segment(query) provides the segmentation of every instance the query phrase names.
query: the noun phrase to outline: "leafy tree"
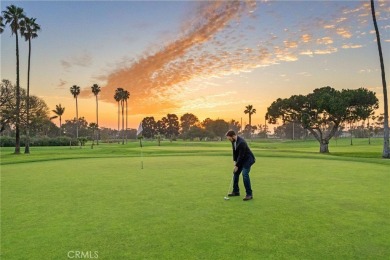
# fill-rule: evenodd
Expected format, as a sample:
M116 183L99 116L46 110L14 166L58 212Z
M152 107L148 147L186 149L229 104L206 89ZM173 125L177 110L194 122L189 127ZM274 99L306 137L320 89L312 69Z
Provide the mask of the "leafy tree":
M60 124L60 136L61 138L62 126L62 115L64 114L65 108L66 107L62 107L61 104L57 105L56 104L56 109L51 111L56 114L54 115L56 116L54 116L49 119L52 119L59 118Z
M162 120L161 120L166 127L166 135L170 138L171 142L175 137L179 135L179 120L176 114L167 114L167 117L163 117Z
M200 138L198 139L202 140L207 137L211 134L204 129L199 126L193 125L195 126L191 126L189 130L188 130L186 134L186 138L190 138L188 139L192 140L196 138Z
M90 130L88 126L89 125L87 121L86 121L84 117L82 117L77 120L75 118L71 120L65 120L65 124L63 124L63 127L65 135L69 137L75 137L77 133L76 134L75 128L76 130L76 126L78 126L78 132L79 136L81 136L85 137L90 135Z
M299 139L303 138L306 130L302 127L302 125L296 122L286 122L286 123L280 126L276 127L275 131L274 132L277 137L284 139L293 139L291 140Z
M249 115L249 125L252 126L251 121L251 117L255 112L256 114L256 109L253 108L253 105L249 105L245 107L246 109L245 108L244 113Z
M209 128L216 136L220 137L220 140L223 140L227 131L229 130L229 123L221 119L216 119L218 120L213 121L210 126Z
M95 132L97 131L98 127L99 126L95 123L90 123L88 126L88 127L92 134L91 136L92 142L92 147L93 147L95 139L96 139Z
M190 113L187 113L182 116L181 115L180 122L181 132L184 136L189 130L189 129L197 123L199 122L199 120L195 115Z
M71 94L72 94L76 101L76 115L75 119L76 119L80 118L78 116L78 100L77 98L80 93L80 87L76 85L73 85L70 89ZM76 137L78 140L79 134L79 125L77 123L79 121L76 121Z
M384 123L384 115L382 114L379 115L374 117L373 116L374 124L373 130L375 135L378 136L384 135L384 127L383 129Z
M157 132L157 123L154 118L155 117L147 117L142 120L143 133L142 133L145 138L154 138Z
M257 126L252 126L249 124L247 124L244 129L242 134L243 134L245 138L251 138L254 133L257 130Z
M0 113L1 132L8 128L15 127L16 123L16 88L11 82L7 80L3 80L1 84ZM44 100L39 98L35 96L29 96L29 115L29 123L32 134L39 133L40 124L49 120L48 115L49 110ZM25 128L27 124L27 95L25 89L21 88L20 93L21 102L20 103L20 109L19 118L21 130Z
M258 126L257 124L258 134L257 132L258 137L263 138L267 138L268 130L266 125L259 124Z
M9 80L3 79L1 83L0 90L1 93L0 98L0 132L3 132L6 128L6 127L10 125L11 120L15 117L14 113L15 107L13 100L16 100L15 89L15 88Z
M384 144L382 156L384 158L390 158L390 153L389 132L389 122L388 103L387 88L386 81L384 64L382 51L380 37L379 29L378 28L375 13L375 7L374 2L375 1L371 0L371 6L372 16L376 34L378 50L379 54L381 69L381 73L383 89L384 103Z
M97 141L97 145L99 145L99 130L98 113L98 94L100 93L101 89L99 85L97 84L93 84L93 86L91 88L92 92L95 96L96 102L96 124L98 128L97 129L98 134Z
M35 96L30 95L29 100L29 121L27 121L27 96L26 91L22 88L21 95L21 127L26 128L28 123L29 124L32 134L36 133L35 129L39 128L39 124L44 123L51 125L46 121L50 121L49 116L49 109L47 105L44 100Z
M239 133L241 129L241 125L238 121L232 120L229 123L229 129L233 130L237 133Z
M5 20L5 24L9 24L12 32L12 35L15 34L16 40L16 107L15 114L16 112L15 132L16 136L15 141L15 154L20 154L20 103L21 99L20 94L20 77L19 72L20 68L19 61L19 37L20 25L22 20L25 16L23 9L15 6L15 5L6 6L6 10L2 12L4 20Z
M213 122L213 120L209 118L206 118L206 120L205 118L201 124L201 126L205 129L209 131L212 131L212 127L211 126Z
M29 44L28 61L28 65L27 86L27 114L26 135L25 152L26 154L30 153L29 145L30 143L29 122L29 106L30 84L30 79L31 57L31 39L38 37L38 31L40 31L40 27L41 26L36 23L36 18L32 18L24 17L22 21L21 22L21 29L20 27L21 34Z
M378 101L374 93L363 88L352 90L345 90L339 91L329 87L324 87L319 89L315 89L312 93L305 96L301 95L295 95L285 99L278 98L267 110L269 123L276 124L277 120L281 118L283 123L290 122L298 122L314 136L320 144L320 153L329 153L328 145L330 140L334 135L341 124L351 119L357 120L366 119L367 115L367 111L372 111L378 108Z
M167 133L167 126L166 121L168 120L158 120L156 123L156 132L159 136L163 135L164 137Z

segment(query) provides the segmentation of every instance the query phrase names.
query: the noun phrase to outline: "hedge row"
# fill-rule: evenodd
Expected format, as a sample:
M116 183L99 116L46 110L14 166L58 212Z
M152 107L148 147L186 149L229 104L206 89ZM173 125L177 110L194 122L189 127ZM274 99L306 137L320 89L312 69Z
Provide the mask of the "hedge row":
M75 138L65 137L58 137L52 138L44 136L40 137L34 137L30 139L30 146L78 146L79 142ZM15 147L15 138L13 137L4 136L0 136L0 147ZM25 136L21 136L20 144L22 147L25 146L26 141L26 137ZM80 138L78 139L83 139L83 144L85 144L86 140L86 138Z

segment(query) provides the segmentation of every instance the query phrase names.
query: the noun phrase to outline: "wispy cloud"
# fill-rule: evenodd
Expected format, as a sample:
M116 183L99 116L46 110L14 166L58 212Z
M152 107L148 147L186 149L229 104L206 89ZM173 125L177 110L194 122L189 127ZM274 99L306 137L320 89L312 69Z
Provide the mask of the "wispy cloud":
M101 96L101 100L113 102L113 94L116 88L121 87L128 90L136 99L139 104L133 113L145 113L150 109L162 111L175 108L179 105L169 100L169 93L173 89L180 92L180 87L176 86L199 76L210 75L216 70L235 70L233 64L222 64L223 51L219 49L219 53L214 55L208 52L204 46L207 42L212 42L215 35L222 30L228 28L233 20L239 21L242 15L248 15L256 5L256 1L217 1L215 2L201 2L198 7L193 16L187 23L183 24L181 35L176 39L165 45L158 51L154 53L146 53L143 57L126 67L122 67L107 76L107 83L102 89ZM89 90L84 90L82 95L89 95ZM218 42L214 42L218 47Z
M342 48L345 49L352 49L361 48L364 46L357 44L346 44L342 45Z
M57 89L64 89L65 87L68 83L68 82L62 79L60 79L60 81L57 86Z
M72 56L70 59L64 59L60 61L63 68L63 69L68 71L70 69L74 66L88 67L88 66L92 65L92 57L88 52L84 52L84 53L77 55Z
M299 28L291 27L284 30L282 34L276 34L272 32L265 32L259 36L259 40L254 44L248 40L248 36L256 33L256 24L239 27L243 19L248 19L253 16L253 11L262 3L254 1L205 1L197 3L197 8L187 16L176 37L158 46L154 45L138 59L125 58L116 64L116 69L98 77L105 80L106 84L102 87L101 100L108 102L115 102L113 96L116 88L120 87L126 89L131 93L130 102L137 102L137 106L131 106L131 114L143 114L160 112L162 114L182 108L194 108L202 106L198 103L206 100L209 104L220 104L217 100L225 98L220 96L192 98L194 91L185 86L189 81L202 79L205 83L202 87L215 88L211 83L207 85L207 80L213 78L253 71L254 69L284 62L295 62L302 56L310 56L331 54L343 49L354 49L364 47L354 42L354 37L364 37L367 30L355 30L354 23L366 24L365 14L369 11L367 5L362 4L351 10L344 9L333 15L327 20L321 17L317 17L310 21L302 21ZM63 60L62 64L65 69L70 69L73 65L83 66L92 61L88 55L82 55L68 60ZM82 92L82 96L91 95L89 88ZM183 100L182 92L186 92L189 100ZM311 76L307 72L300 76ZM274 4L272 1L266 4Z

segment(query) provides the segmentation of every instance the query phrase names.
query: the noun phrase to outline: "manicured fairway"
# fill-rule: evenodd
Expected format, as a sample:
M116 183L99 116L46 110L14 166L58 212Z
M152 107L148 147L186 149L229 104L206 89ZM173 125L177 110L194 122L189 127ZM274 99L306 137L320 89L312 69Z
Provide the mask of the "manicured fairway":
M390 255L389 243L390 239L390 161L380 159L380 144L367 145L360 143L350 147L345 140L332 145L330 155L320 155L316 142L254 142L250 144L257 158L251 174L255 200L245 202L237 197L228 201L224 200L231 178L232 162L230 146L227 142L211 143L181 142L165 143L160 148L154 143L147 143L143 150L144 169L141 169L140 149L135 142L126 145L106 144L93 148L33 148L30 155L11 155L12 150L2 148L1 183L1 259L68 259L69 252L80 251L98 259L388 259Z

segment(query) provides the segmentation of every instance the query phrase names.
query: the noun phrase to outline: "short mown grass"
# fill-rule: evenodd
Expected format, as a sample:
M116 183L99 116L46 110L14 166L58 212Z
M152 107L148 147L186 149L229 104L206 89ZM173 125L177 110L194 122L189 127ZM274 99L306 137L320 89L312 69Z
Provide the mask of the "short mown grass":
M1 259L68 259L69 253L74 251L91 252L91 256L101 259L387 259L390 255L389 243L390 239L390 161L381 159L381 140L374 140L371 145L365 144L366 140L356 140L352 147L347 140L338 140L337 145L332 143L330 147L331 155L318 154L319 147L315 141L254 141L249 142L258 160L251 170L251 177L255 199L247 202L238 197L224 200L231 179L232 161L229 142L165 142L159 147L153 142L145 142L142 152L135 141L125 145L104 144L91 148L47 147L32 147L30 155L13 155L10 148L1 148Z

